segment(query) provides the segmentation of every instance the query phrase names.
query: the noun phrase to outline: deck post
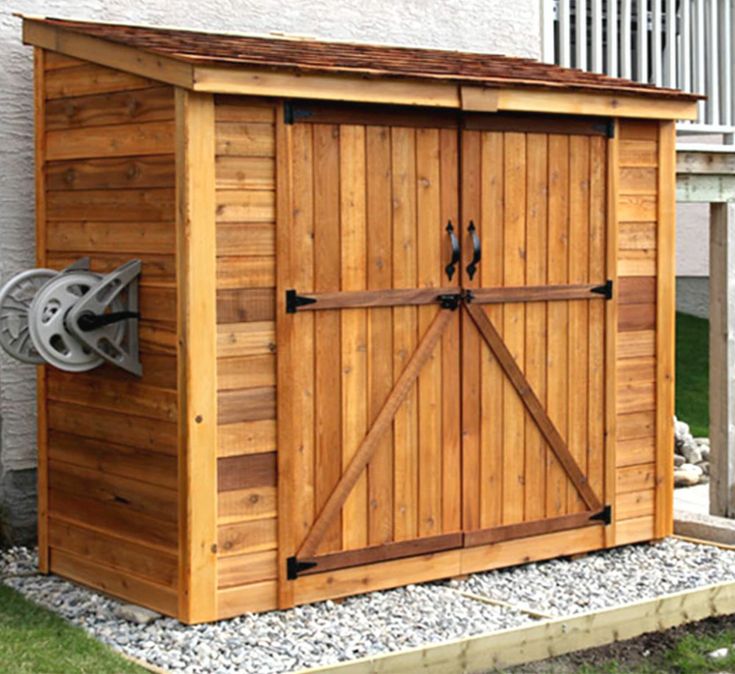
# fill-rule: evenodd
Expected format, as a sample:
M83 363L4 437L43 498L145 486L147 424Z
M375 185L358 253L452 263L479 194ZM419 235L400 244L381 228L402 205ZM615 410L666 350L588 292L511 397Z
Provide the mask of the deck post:
M710 204L710 262L709 307L710 322L709 345L710 453L710 511L712 515L735 518L735 203L726 202Z

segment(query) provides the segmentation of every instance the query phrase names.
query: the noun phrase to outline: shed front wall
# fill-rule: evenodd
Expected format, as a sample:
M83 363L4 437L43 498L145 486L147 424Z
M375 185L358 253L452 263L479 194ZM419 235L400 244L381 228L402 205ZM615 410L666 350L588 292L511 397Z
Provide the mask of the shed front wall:
M174 114L174 89L136 76L37 49L36 58L37 172L38 215L37 266L61 269L83 256L90 256L92 271L108 272L132 258L142 258L140 344L144 376L139 379L109 365L75 375L47 366L39 369L39 561L42 568L171 615L177 615L178 568L177 395Z

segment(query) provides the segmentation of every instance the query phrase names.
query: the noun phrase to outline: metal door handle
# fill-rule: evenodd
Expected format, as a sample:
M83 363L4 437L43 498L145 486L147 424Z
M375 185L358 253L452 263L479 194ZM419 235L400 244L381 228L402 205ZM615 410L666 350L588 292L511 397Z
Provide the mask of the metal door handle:
M445 267L445 271L449 280L451 281L461 257L460 245L457 237L454 232L454 228L450 220L446 226L446 230L450 238L452 250L452 257L450 263Z
M468 232L471 236L473 248L473 257L471 261L467 266L466 269L469 279L472 280L477 270L478 265L481 259L481 245L479 236L478 236L474 222L470 221L468 228Z

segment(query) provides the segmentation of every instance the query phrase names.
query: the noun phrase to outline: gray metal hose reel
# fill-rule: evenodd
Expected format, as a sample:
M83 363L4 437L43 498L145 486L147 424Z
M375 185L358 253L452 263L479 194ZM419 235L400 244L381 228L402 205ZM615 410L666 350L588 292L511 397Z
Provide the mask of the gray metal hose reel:
M19 273L0 288L0 345L10 356L25 363L38 364L47 363L67 372L85 372L108 362L139 377L143 373L139 357L138 326L139 313L138 280L141 269L141 260L131 260L106 275L89 271L89 258L82 258L63 270L33 269Z

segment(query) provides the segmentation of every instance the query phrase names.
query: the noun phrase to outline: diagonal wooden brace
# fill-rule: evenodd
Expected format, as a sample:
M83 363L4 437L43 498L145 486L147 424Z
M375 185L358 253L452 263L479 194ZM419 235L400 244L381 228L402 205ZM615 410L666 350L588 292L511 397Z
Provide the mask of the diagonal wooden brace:
M482 307L466 303L464 306L501 367L520 397L529 413L533 418L538 428L586 505L593 512L601 509L602 504L589 485L587 478L579 467L564 441L522 372L506 345Z
M379 441L385 432L389 429L398 410L408 395L422 368L433 352L444 331L452 319L453 313L450 309L440 309L427 330L403 371L368 432L356 451L341 478L327 500L297 552L296 557L300 559L308 559L314 556L326 531L343 506L350 493L376 451Z

